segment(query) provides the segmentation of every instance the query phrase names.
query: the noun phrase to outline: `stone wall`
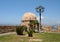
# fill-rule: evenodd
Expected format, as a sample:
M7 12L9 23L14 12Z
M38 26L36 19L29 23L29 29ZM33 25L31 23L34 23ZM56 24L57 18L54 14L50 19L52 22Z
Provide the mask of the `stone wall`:
M0 35L2 33L13 32L15 31L17 26L0 26Z
M46 32L60 32L60 26L57 26L56 31L55 29L54 31L52 26L42 26L42 28L43 30L41 31Z
M16 27L20 27L18 26L0 26L0 34L3 33L12 32L16 31ZM60 32L60 26L57 26L57 30L55 31L52 29L52 26L42 26L42 31L44 32Z

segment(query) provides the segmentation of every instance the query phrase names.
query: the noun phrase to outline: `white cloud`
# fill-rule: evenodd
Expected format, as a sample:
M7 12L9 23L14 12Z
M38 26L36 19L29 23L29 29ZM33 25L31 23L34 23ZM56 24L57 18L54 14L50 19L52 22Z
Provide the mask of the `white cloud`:
M39 20L39 15L37 18L38 22ZM41 15L41 19L44 19L43 15L42 17Z

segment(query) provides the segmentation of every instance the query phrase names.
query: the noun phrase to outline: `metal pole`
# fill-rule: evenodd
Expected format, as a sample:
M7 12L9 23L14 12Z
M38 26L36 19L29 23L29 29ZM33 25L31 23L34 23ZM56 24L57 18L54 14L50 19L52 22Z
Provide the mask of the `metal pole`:
M39 14L39 21L40 19L39 24L39 33L42 29L41 20L41 13L44 12L44 7L40 6L36 8L36 9Z
M41 30L41 8L40 10L40 32Z
M39 24L39 34L41 30L41 10L40 8L39 17L40 15L39 21L40 19Z

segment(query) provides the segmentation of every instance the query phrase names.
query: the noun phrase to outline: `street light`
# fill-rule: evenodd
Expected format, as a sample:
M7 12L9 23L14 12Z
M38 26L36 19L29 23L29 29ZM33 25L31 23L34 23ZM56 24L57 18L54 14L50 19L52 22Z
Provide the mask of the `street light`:
M40 18L38 19L40 20L39 23L39 33L41 28L42 30L41 19L41 13L45 12L44 11L44 7L42 6L40 6L36 8L36 10L39 14Z

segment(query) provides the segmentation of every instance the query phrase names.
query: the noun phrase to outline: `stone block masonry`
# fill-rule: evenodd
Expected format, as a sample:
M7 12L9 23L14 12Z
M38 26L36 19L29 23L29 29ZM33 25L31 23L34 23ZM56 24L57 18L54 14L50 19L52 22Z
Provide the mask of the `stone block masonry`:
M0 26L0 35L2 33L13 32L15 31L17 26Z

